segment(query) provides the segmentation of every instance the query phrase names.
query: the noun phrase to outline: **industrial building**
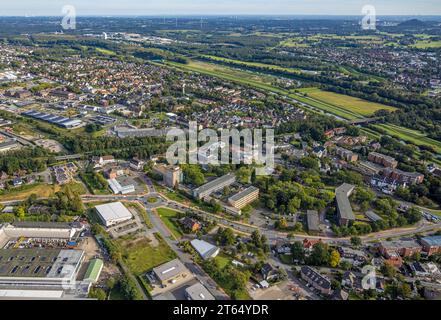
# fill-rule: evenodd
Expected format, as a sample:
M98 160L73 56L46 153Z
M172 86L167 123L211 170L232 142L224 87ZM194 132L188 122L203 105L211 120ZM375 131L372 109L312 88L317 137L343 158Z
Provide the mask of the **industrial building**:
M30 110L30 111L23 112L22 115L47 122L62 127L66 129L73 129L78 128L84 125L84 124L85 123L78 119L72 119L57 115L39 112L34 110Z
M132 219L133 215L121 202L113 202L115 203L110 203L96 206L95 208L98 215L105 226L109 227L122 222Z
M188 300L215 300L214 296L207 290L207 288L200 283L197 283L185 289L185 296L186 296Z
M193 195L195 198L202 199L209 196L213 193L217 191L221 190L225 187L229 186L237 181L235 175L231 174L227 174L201 186L193 190Z
M79 250L41 249L4 249L0 251L0 289L4 290L9 288L20 289L37 289L45 288L46 290L67 289L75 288L75 284L77 275L84 258L84 251Z
M173 284L182 279L189 277L191 274L190 272L183 264L179 259L175 259L153 269L153 273L158 280L162 286L166 286L169 284Z
M345 183L339 187L335 189L336 199L336 204L338 220L340 226L344 225L347 226L350 221L355 221L355 217L349 200L349 196L351 195L356 186Z
M234 208L238 209L242 209L242 208L258 199L259 193L259 189L253 186L250 187L234 195L228 199L229 204L233 206Z
M216 257L219 254L220 250L218 247L211 244L205 241L197 239L195 239L190 242L193 247L204 260L208 260L208 259Z
M108 180L107 180L112 191L116 194L125 194L134 193L135 191L135 186L132 184L123 186L115 179L110 179Z
M83 281L88 282L92 284L97 282L104 266L104 262L100 259L94 259L89 262L88 268L84 277Z
M0 248L2 248L10 241L15 239L24 238L53 239L62 239L71 240L82 230L82 226L77 225L73 223L38 222L15 222L12 224L8 224L0 225Z

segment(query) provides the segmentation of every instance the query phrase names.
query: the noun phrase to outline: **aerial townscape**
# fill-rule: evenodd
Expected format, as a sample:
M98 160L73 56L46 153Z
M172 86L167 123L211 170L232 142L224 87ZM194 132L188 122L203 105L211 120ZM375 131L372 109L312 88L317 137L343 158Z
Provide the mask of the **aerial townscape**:
M366 30L361 27L361 17L311 17L233 16L77 17L75 28L63 28L60 17L0 17L0 299L138 300L441 300L441 16L419 17L391 16L378 18L375 29ZM168 138L170 132L190 133L192 121L199 131L209 129L219 134L232 129L263 132L263 153L274 158L274 166L264 174L256 174L264 166L256 161L255 141L240 140L238 145L218 141L200 149L209 140L201 139L194 145L198 163L168 161L167 151L176 142ZM221 152L243 160L239 163L213 163ZM274 132L273 148L265 132ZM186 141L183 148L192 149Z

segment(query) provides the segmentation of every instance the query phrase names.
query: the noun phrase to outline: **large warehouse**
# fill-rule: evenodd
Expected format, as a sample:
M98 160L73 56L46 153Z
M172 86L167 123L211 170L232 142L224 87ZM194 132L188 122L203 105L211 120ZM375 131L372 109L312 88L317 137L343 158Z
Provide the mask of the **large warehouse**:
M75 283L78 272L84 259L84 250L78 250L42 249L4 249L0 251L0 289L8 289L12 287L18 289L33 289L31 288L50 290L62 289L66 290L75 287Z
M110 203L96 206L95 208L100 218L105 226L108 227L132 219L133 215L121 202L113 202L115 203Z

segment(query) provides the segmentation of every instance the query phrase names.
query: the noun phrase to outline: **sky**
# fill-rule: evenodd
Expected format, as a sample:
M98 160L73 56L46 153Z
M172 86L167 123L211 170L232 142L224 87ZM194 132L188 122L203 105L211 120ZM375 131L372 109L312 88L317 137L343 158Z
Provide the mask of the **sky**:
M18 0L12 1L0 0L0 16L38 16L45 15L58 16L62 15L62 8L66 5L71 5L75 7L78 16L87 15L181 15L201 14L210 15L309 15L361 15L362 7L366 5L373 5L376 9L378 15L441 15L441 0Z

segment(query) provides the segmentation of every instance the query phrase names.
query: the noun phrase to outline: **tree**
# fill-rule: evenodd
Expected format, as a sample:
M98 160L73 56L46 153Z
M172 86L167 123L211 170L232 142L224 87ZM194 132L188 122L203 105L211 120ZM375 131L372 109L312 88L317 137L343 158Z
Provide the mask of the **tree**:
M332 268L336 268L339 265L341 257L340 256L339 252L336 250L332 250L330 255L329 264Z
M302 261L305 259L305 251L302 242L298 241L295 241L291 246L291 252L293 260Z
M328 264L330 260L330 257L327 245L321 242L317 242L319 243L314 244L313 248L308 260L309 260L309 264L319 266L329 265Z
M222 228L220 226L215 236L215 240L219 242L221 245L225 246L229 246L234 244L236 239L234 234L232 230L228 228Z
M91 288L88 297L89 295L89 298L100 300L105 300L107 299L107 295L105 291L103 289L97 288Z
M382 274L386 276L386 277L393 278L396 274L397 271L396 270L393 266L388 263L384 263L380 270Z
M22 221L23 220L24 220L26 215L25 210L25 208L21 206L20 206L15 209L15 214L18 219Z
M362 243L362 241L360 237L354 236L350 239L352 245L356 246L360 246Z

